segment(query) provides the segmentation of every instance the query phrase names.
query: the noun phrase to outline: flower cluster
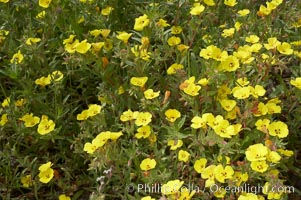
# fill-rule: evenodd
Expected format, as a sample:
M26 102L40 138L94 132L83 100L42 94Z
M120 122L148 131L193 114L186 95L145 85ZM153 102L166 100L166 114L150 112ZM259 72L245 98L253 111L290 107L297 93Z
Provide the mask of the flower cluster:
M108 140L115 141L121 136L123 135L122 132L115 132L105 131L100 133L93 139L91 143L89 142L85 143L84 147L84 151L85 151L90 154L92 154L99 148L103 146L107 143Z

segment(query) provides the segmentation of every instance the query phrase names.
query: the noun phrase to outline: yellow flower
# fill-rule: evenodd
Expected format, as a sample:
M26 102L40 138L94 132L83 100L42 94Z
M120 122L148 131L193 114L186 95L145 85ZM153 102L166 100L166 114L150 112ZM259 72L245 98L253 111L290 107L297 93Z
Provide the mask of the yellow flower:
M277 46L281 44L277 39L276 37L271 37L273 38L268 38L268 43L265 43L264 46L267 50L275 49Z
M235 71L239 68L240 68L239 60L234 56L231 55L229 56L223 61L222 60L218 68L224 71L230 72Z
M250 48L251 52L257 53L261 50L262 46L262 44L258 43L254 43L256 44L252 44Z
M150 196L146 196L146 197L141 198L141 200L156 200Z
M276 121L271 123L270 123L268 127L269 134L272 136L276 136L280 138L286 138L289 133L288 127L287 126L284 122L280 121Z
M113 40L109 39L106 39L104 44L104 48L106 51L110 51L113 47Z
M268 102L266 105L266 106L268 110L268 114L282 113L281 112L281 107L275 104L276 103Z
M246 42L253 43L253 44L258 42L259 41L259 37L256 35L251 35L245 38L245 40Z
M176 180L171 180L173 181L168 181L167 183L162 185L161 189L161 193L165 195L170 195L178 193L180 188L181 188L184 183L184 181Z
M8 107L10 103L10 97L8 97L4 99L1 105L2 105L3 108Z
M272 10L276 9L282 2L284 0L273 0L270 2L266 2L267 8L271 9Z
M90 142L85 143L84 148L83 150L88 153L91 154L92 154L97 150L98 146L95 144L93 144L93 140L91 144Z
M140 40L142 47L140 48L147 48L150 42L148 37L142 37Z
M213 192L215 193L213 193L215 197L220 198L224 198L224 197L227 193L227 192L224 188L220 188L217 190Z
M23 187L28 188L33 185L32 179L31 175L28 175L21 177L21 182Z
M169 46L175 46L181 43L181 39L179 37L173 36L169 38L168 38L167 42Z
M242 9L244 10L239 10L237 13L241 16L243 17L244 16L248 15L250 12L250 10L248 9Z
M233 96L238 99L245 99L249 97L250 95L250 88L248 87L234 87L232 90Z
M35 84L42 86L40 87L45 87L47 85L51 84L51 77L50 76L44 77L45 76L41 77L35 80Z
M186 53L189 48L189 46L183 44L179 44L178 46L177 44L177 49L182 53ZM301 56L301 51L300 54Z
M4 126L8 121L7 114L3 114L1 117L0 124L0 126Z
M161 91L155 92L154 93L153 89L149 89L145 91L144 92L144 97L147 99L153 99L159 96L160 92Z
M77 120L81 121L84 120L88 119L89 115L88 114L88 110L84 110L79 114L77 116Z
M243 25L243 24L237 21L236 23L235 21L234 27L236 31L239 31L241 26Z
M156 165L156 163L155 159L154 159L147 158L143 160L140 165L141 170L146 171L151 170L149 169L154 169Z
M294 51L294 55L301 59L301 51Z
M204 113L202 116L203 120L204 119L206 123L207 124L211 127L215 127L214 126L216 119L218 119L219 117L218 116L215 118L213 114L211 113ZM223 118L221 115L220 117L223 119Z
M280 159L281 161L281 156L275 151L269 151L268 155L267 156L267 161L274 163L279 163Z
M53 71L50 76L51 80L55 82L60 81L63 77L64 76L62 72L57 70L55 71Z
M181 64L175 63L171 65L167 70L167 74L169 75L174 74L179 70L184 68L185 67Z
M256 121L255 125L257 130L259 130L265 133L269 132L268 131L267 127L269 126L270 122L270 120L268 119L260 119Z
M278 152L283 155L289 157L295 154L294 153L294 152L290 150L278 149Z
M88 117L92 117L100 113L100 112L102 108L100 105L94 104L90 104L88 108L87 113Z
M212 127L217 135L218 135L225 138L231 138L234 133L234 126L230 126L230 125L229 121L221 118L217 118L219 117L217 116L214 122L214 126Z
M205 7L203 5L199 4L197 5L192 8L191 7L190 14L193 15L200 15L205 9Z
M77 38L73 43L69 43L65 44L65 46L64 47L67 52L73 54L71 53L75 53L76 49L77 44L78 46L79 41Z
M235 6L237 4L236 0L224 0L224 4L231 7Z
M208 57L218 61L224 61L228 58L228 54L227 51L221 51L221 49L213 45L211 45L207 47L205 52L202 52L207 54L207 56L204 55L203 57L206 59L206 56L208 60ZM201 56L202 51L201 49L200 56Z
M1 3L8 3L10 1L8 0L0 0Z
M183 141L179 139L174 139L176 140L168 140L168 144L166 145L171 146L170 149L171 150L175 150L183 145Z
M48 8L50 3L51 3L52 0L39 0L39 6L43 7L44 8Z
M8 30L0 29L0 45L6 38L6 37L9 33L9 31Z
M215 179L214 170L216 167L216 165L211 165L207 167L206 167L201 174L202 179L207 179L205 183L205 186L206 188L212 186L214 183L215 185Z
M259 200L256 194L250 193L243 193L239 196L238 200Z
M95 37L97 37L101 34L103 29L95 29L91 31L89 31L89 34Z
M106 7L101 10L101 14L105 16L107 16L115 9L112 7L108 6Z
M79 53L84 54L90 49L92 45L91 44L86 41L88 40L84 40L80 42L75 45L75 51Z
M277 189L277 185L273 186L268 182L267 181L263 187L262 193L267 195L267 199L282 199L281 197L284 190L283 190L279 188L284 188L286 187L279 184L278 187L282 192L278 192Z
M284 42L282 43L277 45L277 49L279 53L280 51L280 53L285 55L289 55L293 54L293 49L292 49L290 44L286 42Z
M294 86L299 89L301 89L301 77L298 77L294 80L290 80L290 84Z
M40 182L45 183L47 183L53 178L54 174L54 170L51 168L46 169L48 170L42 171L39 173Z
M198 116L196 116L192 118L191 123L192 121L191 127L195 129L202 128L206 128L206 121L202 118Z
M148 50L143 47L144 46L139 45L135 45L135 46L131 48L132 53L137 57L139 57L146 61L149 61L151 53L147 51Z
M149 25L150 21L148 18L148 17L145 13L144 15L139 17L135 19L134 30L138 31L142 31L145 27Z
M281 99L280 101L278 97L277 97L275 98L274 98L268 101L268 103L273 103L277 104L281 103Z
M219 101L222 106L225 110L229 112L229 111L233 110L233 109L236 105L237 104L235 100L225 99L223 99Z
M145 126L147 125L151 122L152 118L152 114L148 112L139 112L136 118L135 122L136 126Z
M167 21L161 18L160 18L158 22L157 23L158 26L163 27L167 27L171 25L167 23Z
M106 39L110 33L112 31L109 29L99 29L100 33L104 39Z
M15 102L15 106L20 107L21 107L25 104L26 100L23 98L20 99Z
M46 11L44 10L40 12L36 15L37 20L38 19L41 19L45 17L46 15Z
M71 200L71 198L70 197L65 195L66 194L63 194L59 195L59 200Z
M197 160L196 161L194 164L194 168L197 173L202 173L205 168L207 163L207 159L205 158L201 158Z
M23 117L18 119L25 122L25 124L24 122L25 127L32 127L39 123L40 122L40 118L36 116L33 116L33 113L29 114L25 114L24 116L21 116Z
M209 82L210 81L206 78L203 78L201 79L196 83L202 86L207 86Z
M47 183L53 178L54 174L54 170L51 168L52 164L51 162L47 162L46 164L42 164L39 168L40 173L39 174L40 182L45 183Z
M181 149L178 153L178 160L180 161L187 162L189 160L190 154L189 152L182 150Z
M109 139L111 139L111 132L109 131L103 131L105 132L100 132L92 141L92 145L95 145L97 149L98 148L104 146Z
M249 45L245 45L241 47L239 47L237 51L233 53L234 56L239 59L242 63L247 64L251 63L251 62L256 58L252 57L252 49Z
M181 26L172 26L171 29L171 34L177 35L175 34L180 34L183 30Z
M268 148L262 144L260 142L259 144L255 144L248 147L245 153L246 155L247 160L252 162L255 161L261 161L266 160L266 157L268 153Z
M151 146L157 141L157 136L155 134L151 134L148 138L149 141Z
M235 28L231 28L227 29L224 29L222 35L224 38L228 37L232 37L235 32Z
M226 115L225 118L231 120L236 119L237 115L237 110L240 109L236 106L233 110L229 111Z
M135 137L139 139L142 138L148 138L150 136L151 132L151 127L147 125L148 126L143 126L137 129L138 134L137 132L135 135Z
M42 118L38 126L38 129L37 130L39 134L44 135L49 133L54 130L55 126L55 122L54 124L53 120L48 120L48 116L44 115L42 115Z
M31 45L41 41L41 39L39 38L29 38L26 40L26 44L29 45Z
M214 6L215 4L214 0L204 0L204 3L209 6Z
M140 88L144 87L144 86L148 79L148 77L133 77L130 79L130 83L135 86L142 87Z
M129 109L128 111L123 112L121 116L120 115L120 120L123 122L129 121L133 120L137 118L138 113L137 111L133 112Z
M191 200L193 196L196 192L196 190L194 190L190 191L189 189L184 187L185 188L181 188L180 190L180 194L177 194L179 193L173 195L172 198L174 199L178 198L180 200Z
M235 172L233 178L234 179L232 179L236 186L240 186L242 182L246 182L248 179L248 174L246 173L239 172Z
M10 61L10 63L12 63L19 64L23 62L24 57L20 50L16 53L15 53Z
M263 5L260 5L259 12L258 10L257 15L262 17L265 16L269 15L270 14L272 10L268 8Z
M105 42L98 42L96 43L91 43L92 47L91 48L93 52L94 53L95 53L99 52L102 48L103 46L104 48Z
M263 173L263 172L267 171L268 167L269 167L266 162L265 160L261 161L252 161L251 164L251 169L257 172Z
M193 83L189 83L187 87L185 87L183 91L187 94L191 96L195 96L199 95L199 91L201 88L202 87Z
M250 86L250 90L253 97L254 96L256 98L258 98L258 96L264 96L266 92L266 90L260 85L255 85L255 88L251 87Z
M291 45L297 46L301 46L301 40L297 40L297 41L290 42ZM1 35L1 34L0 33L0 35Z
M260 102L257 106L257 110L256 110L253 112L254 116L258 116L257 117L265 115L268 113L268 109L264 103Z
M120 32L116 32L119 34L115 37L118 39L124 42L124 44L127 44L130 37L131 37L132 33L128 33L124 31Z
M178 110L174 109L167 109L169 110L165 111L165 115L167 120L170 122L175 122L176 120L177 119L182 116L181 115L181 114Z
M118 132L110 132L109 137L111 141L116 141L119 137L123 135L124 134L120 131Z

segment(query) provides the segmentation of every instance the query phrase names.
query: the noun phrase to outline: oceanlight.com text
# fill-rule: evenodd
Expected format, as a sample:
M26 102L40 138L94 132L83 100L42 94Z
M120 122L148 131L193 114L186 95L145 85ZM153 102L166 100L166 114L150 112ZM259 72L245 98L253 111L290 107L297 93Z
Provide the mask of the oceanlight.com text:
M187 191L191 192L194 191L197 193L202 193L207 192L211 193L222 192L224 191L228 193L239 193L244 192L248 193L259 194L263 193L263 191L266 191L274 193L294 193L296 189L292 186L274 185L269 185L271 186L265 188L263 185L253 185L247 184L247 183L241 186L222 186L215 184L214 184L207 188L202 187L195 184L191 184L179 185L176 184L163 187L162 188L163 184L150 184L144 183L142 184L136 184L138 185L131 184L127 186L128 192L136 191L139 193L141 192L150 194L159 193L169 193L174 191L182 192Z

